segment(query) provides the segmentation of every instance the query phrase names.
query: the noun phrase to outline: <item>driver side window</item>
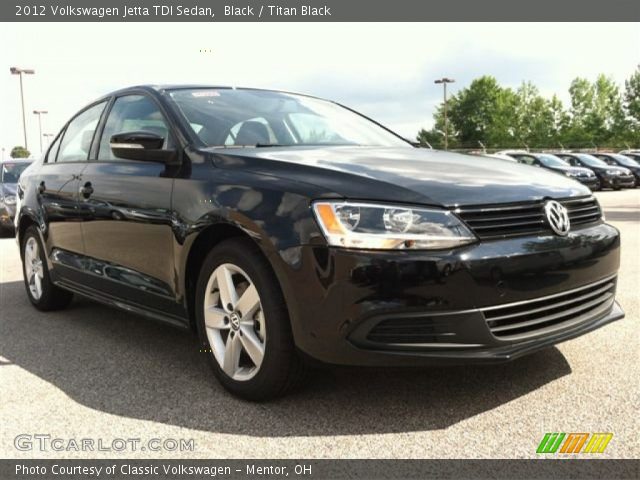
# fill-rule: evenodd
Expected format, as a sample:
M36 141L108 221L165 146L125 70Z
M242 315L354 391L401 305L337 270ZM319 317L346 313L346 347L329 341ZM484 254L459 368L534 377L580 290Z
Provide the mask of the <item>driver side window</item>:
M98 160L107 161L122 161L113 154L110 147L110 140L113 135L123 133L141 131L153 133L164 138L163 149L173 148L168 125L158 107L149 97L142 95L127 95L117 98L110 111L102 134L98 156Z

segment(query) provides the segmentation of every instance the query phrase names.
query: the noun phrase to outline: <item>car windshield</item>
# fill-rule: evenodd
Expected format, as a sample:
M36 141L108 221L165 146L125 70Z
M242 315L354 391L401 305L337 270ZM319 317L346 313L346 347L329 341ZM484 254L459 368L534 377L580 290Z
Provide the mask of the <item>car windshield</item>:
M553 155L547 154L541 154L537 156L543 165L551 167L555 166L560 167L567 167L570 165L561 159Z
M620 164L626 166L635 167L639 166L637 165L639 164L630 158L620 154L610 154L611 157L615 158L616 161Z
M577 154L578 158L584 163L589 166L596 167L607 167L608 165L603 161L597 158L587 154Z
M11 184L17 183L20 175L26 168L30 164L26 163L3 163L1 171L1 182Z
M169 92L171 97L195 133L206 145L219 147L274 146L377 146L390 147L395 146L412 148L410 144L384 128L354 112L331 102L309 97L281 92L245 89L215 88L203 89L176 89Z

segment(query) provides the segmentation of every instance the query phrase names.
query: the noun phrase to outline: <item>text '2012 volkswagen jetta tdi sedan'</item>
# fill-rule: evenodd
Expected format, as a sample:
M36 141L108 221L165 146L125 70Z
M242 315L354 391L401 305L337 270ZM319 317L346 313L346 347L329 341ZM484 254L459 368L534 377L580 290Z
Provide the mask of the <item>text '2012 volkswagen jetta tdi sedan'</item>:
M583 334L624 316L614 299L620 246L618 230L605 223L598 202L581 183L534 167L416 148L377 123L335 103L303 95L253 89L182 87L135 87L112 93L83 109L66 124L42 159L21 176L16 223L28 298L41 311L66 307L74 292L139 314L198 330L201 348L221 383L234 394L257 400L282 394L297 382L309 358L332 364L372 366L414 366L443 363L504 361Z

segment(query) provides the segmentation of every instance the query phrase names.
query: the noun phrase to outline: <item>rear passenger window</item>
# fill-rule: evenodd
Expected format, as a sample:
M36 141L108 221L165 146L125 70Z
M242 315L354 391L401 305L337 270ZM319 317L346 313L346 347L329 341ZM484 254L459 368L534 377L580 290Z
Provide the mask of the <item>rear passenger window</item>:
M74 162L85 161L88 159L95 130L107 102L103 102L89 108L78 115L70 122L63 136L57 155L57 162Z
M128 95L117 98L110 111L102 134L98 156L98 160L125 161L114 156L110 147L110 140L113 135L122 133L143 131L153 133L164 138L163 149L172 148L168 125L157 105L149 98L143 95Z

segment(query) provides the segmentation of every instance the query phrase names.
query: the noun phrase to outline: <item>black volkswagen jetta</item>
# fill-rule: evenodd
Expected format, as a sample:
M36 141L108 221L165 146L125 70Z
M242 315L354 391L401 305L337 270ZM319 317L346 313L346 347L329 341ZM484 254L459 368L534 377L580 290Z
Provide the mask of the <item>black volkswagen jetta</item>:
M439 363L504 361L591 331L624 316L614 298L620 246L618 230L604 222L598 202L581 183L538 168L417 148L380 125L338 104L307 96L264 90L190 86L186 87L136 87L115 92L86 107L66 124L44 156L22 175L19 186L18 241L21 247L27 296L38 310L67 307L74 293L173 324L197 329L203 352L221 383L233 393L253 400L280 395L297 382L309 357L332 364L409 366Z

